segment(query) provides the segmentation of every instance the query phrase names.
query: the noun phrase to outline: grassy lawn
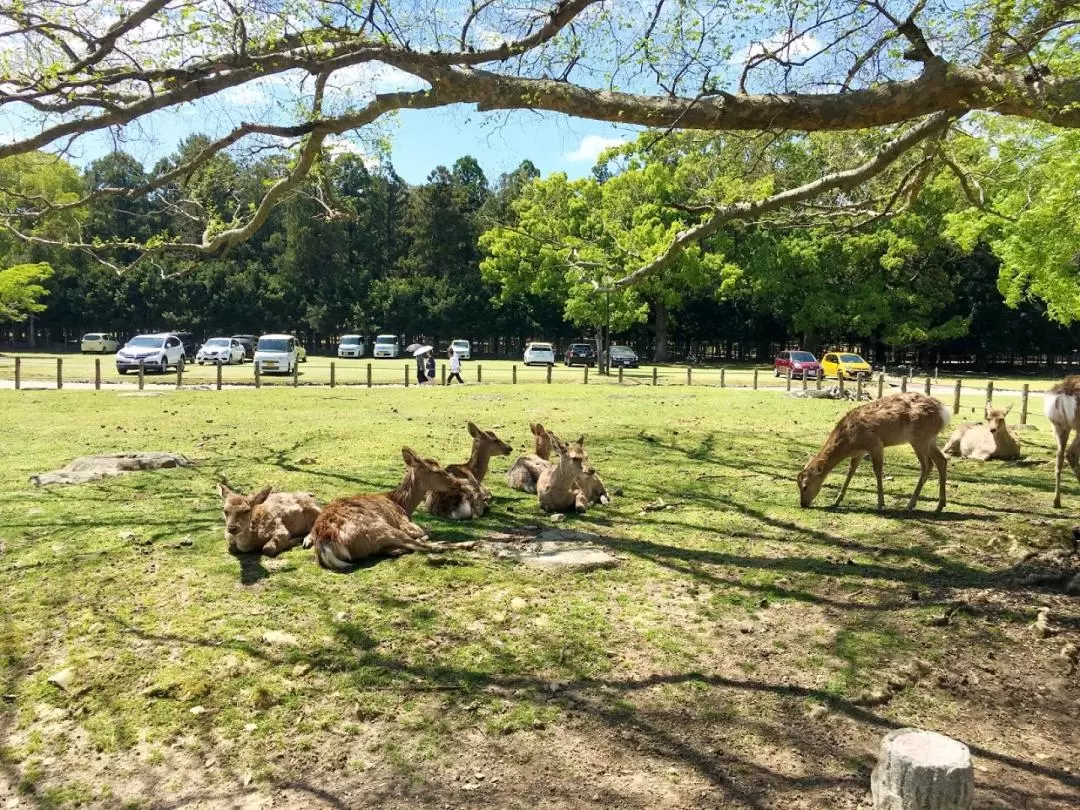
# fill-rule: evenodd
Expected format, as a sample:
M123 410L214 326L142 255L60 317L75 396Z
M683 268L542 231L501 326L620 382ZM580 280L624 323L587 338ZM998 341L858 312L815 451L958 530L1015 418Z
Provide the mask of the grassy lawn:
M1059 652L1080 639L1080 602L1054 587L1025 584L1027 570L1070 539L1080 505L1080 485L1068 483L1064 511L1052 511L1051 438L1037 406L1020 464L951 462L948 511L935 517L930 484L919 512L875 514L872 475L863 469L841 510L799 510L793 477L846 406L706 387L520 385L513 387L170 391L147 397L106 391L0 391L0 806L7 807L465 807L582 807L853 808L863 805L880 736L903 724L937 729L969 743L975 756L978 808L1067 808L1080 802L1077 723L1080 687ZM300 548L274 559L232 557L226 552L215 480L249 491L268 483L321 498L392 488L400 478L402 444L448 463L468 455L467 418L525 450L530 420L572 437L580 432L615 501L561 525L595 533L623 562L613 570L556 575L535 571L480 550L382 560L347 574L329 574ZM136 474L83 486L33 489L27 478L85 453L172 449L199 461L194 468ZM505 488L511 457L494 460L488 482L496 503L484 520L460 524L416 514L437 540L481 539L508 528L549 525L533 497ZM909 448L886 453L886 505L898 510L914 487L916 464ZM1028 627L1045 604L1056 634L1040 639ZM822 506L834 497L842 478L838 471L819 497ZM47 682L63 668L74 674L66 691Z

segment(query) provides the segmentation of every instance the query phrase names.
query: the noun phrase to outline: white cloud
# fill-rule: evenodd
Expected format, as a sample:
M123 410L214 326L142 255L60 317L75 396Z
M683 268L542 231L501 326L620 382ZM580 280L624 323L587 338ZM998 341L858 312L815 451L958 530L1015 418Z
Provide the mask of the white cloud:
M591 134L583 137L575 150L564 154L564 158L571 162L594 162L598 159L602 152L609 148L620 146L626 143L626 138L607 137Z
M799 61L822 49L822 43L812 35L796 34L792 31L779 31L771 36L759 41L754 41L747 46L735 52L729 60L729 64L742 66L753 57L765 54L775 54L778 59L785 61Z
M323 143L328 154L333 157L348 154L358 156L369 170L376 168L380 163L379 159L370 153L360 144L346 136L329 136Z

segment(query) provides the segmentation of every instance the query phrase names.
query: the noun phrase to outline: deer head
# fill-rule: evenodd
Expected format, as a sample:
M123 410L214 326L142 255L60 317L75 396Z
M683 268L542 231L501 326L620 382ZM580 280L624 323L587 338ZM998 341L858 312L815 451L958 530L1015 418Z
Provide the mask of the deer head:
M437 459L423 458L407 446L402 448L402 456L408 468L414 486L421 491L446 492L459 486L453 476L439 465Z
M1003 410L993 408L990 402L986 403L984 413L987 426L991 434L997 434L998 430L1007 431L1005 420L1006 417L1011 410L1012 403Z
M560 456L560 464L568 467L577 475L594 475L595 471L588 463L588 457L582 446L583 437L579 437L578 441L566 443L554 434L548 433L553 448Z
M272 491L272 486L267 486L255 493L248 496L235 492L223 483L218 483L217 488L223 500L223 513L225 520L225 537L230 549L235 549L240 542L248 539L251 531L251 521L253 509L264 502Z
M530 423L530 429L534 437L534 451L536 455L545 460L549 459L552 449L551 437L541 423Z
M499 438L494 432L481 429L470 421L467 425L468 431L474 440L474 449L488 456L496 456L509 455L512 451L511 446Z
M798 475L797 480L800 496L800 506L807 509L813 502L820 490L827 473L822 463L816 459L811 459Z

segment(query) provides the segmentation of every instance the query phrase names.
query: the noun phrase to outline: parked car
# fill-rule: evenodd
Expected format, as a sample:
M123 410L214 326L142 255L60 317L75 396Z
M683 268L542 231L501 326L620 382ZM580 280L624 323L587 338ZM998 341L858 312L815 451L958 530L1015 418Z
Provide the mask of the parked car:
M216 337L209 340L201 346L196 355L196 360L200 365L205 363L224 364L243 363L245 358L245 350L236 338L224 337Z
M550 343L529 343L525 349L523 361L526 366L535 365L545 365L552 366L555 362L555 356L553 348Z
M243 348L248 359L252 359L254 354L256 341L256 336L248 334L238 334L230 336L239 342Z
M387 334L376 335L373 351L374 358L395 358L399 356L401 349L399 339L397 335Z
M358 335L343 335L338 345L337 354L339 358L359 358L363 356L365 351L365 345L362 336Z
M567 350L564 359L565 366L572 366L578 364L589 366L595 366L597 359L597 354L593 345L588 343L574 343Z
M638 368L639 362L639 358L633 350L626 346L617 346L610 346L609 353L610 361L608 366L613 367Z
M804 351L783 351L778 354L774 361L774 376L779 377L787 375L789 367L793 378L803 378L816 379L821 373L821 365L812 353Z
M260 374L281 373L289 374L293 372L299 362L298 343L293 336L286 334L270 334L259 337L253 359L257 370Z
M450 346L458 357L463 360L471 360L471 346L468 340L462 339L456 339L451 342Z
M822 377L840 377L841 373L845 379L855 379L861 374L869 377L872 372L871 365L858 355L847 353L827 353L821 361Z
M107 333L87 333L82 338L80 342L80 351L83 353L114 353L118 350L119 345L114 335Z
M167 333L180 339L184 349L185 357L188 362L194 361L199 347L194 335L189 332L174 332Z
M121 374L125 374L129 371L138 371L141 362L145 370L159 371L164 374L170 366L174 368L184 368L186 358L183 344L177 335L170 333L138 335L127 342L115 355L116 369Z

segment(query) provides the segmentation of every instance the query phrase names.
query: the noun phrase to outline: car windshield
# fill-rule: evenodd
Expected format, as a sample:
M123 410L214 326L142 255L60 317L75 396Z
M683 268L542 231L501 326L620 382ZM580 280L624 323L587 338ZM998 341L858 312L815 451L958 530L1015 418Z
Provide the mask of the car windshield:
M205 345L207 347L226 347L230 346L230 339L226 338L214 338L207 341Z
M261 351L289 352L289 340L284 338L259 338L257 349Z
M815 357L810 352L791 352L791 360L797 362L815 362Z
M860 356L852 354L841 354L840 357L840 361L846 363L866 363Z
M588 344L574 344L571 348L572 351L587 351L591 349L591 346Z
M128 347L141 348L160 348L163 344L163 338L155 337L142 336L131 339L127 344Z
M464 340L456 340L451 344L455 347L467 348L469 345L468 341Z
M83 340L97 340L101 338L101 335L96 333L92 333L84 335Z
M610 350L612 355L633 355L632 350L627 347L623 346L612 346Z
M344 336L341 341L341 345L358 345L362 342L360 336Z
M552 351L552 347L548 344L531 344L533 345L529 348L533 351L548 352Z

